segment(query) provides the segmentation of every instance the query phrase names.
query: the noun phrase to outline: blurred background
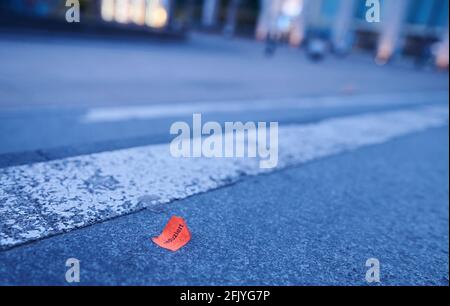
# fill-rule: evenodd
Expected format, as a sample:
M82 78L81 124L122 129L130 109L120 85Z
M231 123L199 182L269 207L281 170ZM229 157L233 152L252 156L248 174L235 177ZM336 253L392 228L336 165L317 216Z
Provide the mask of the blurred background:
M246 105L257 105L262 102L284 107L283 111L262 112L239 110L215 120L275 120L281 122L300 122L317 120L325 116L348 114L363 110L343 108L311 113L298 110L288 110L283 101L308 97L336 97L344 105L348 96L403 94L448 92L449 35L448 28L449 0L386 0L380 1L344 0L116 0L80 1L80 22L66 22L66 13L69 8L64 0L2 0L0 5L0 153L8 154L64 147L70 147L71 154L104 150L141 144L168 141L168 129L173 120L160 107L171 105L173 117L185 117L187 106L194 108L199 103L211 103L224 111L230 101ZM117 113L128 114L130 110L120 107L154 107L149 113L161 113L156 117L125 116L117 122L86 122L83 118L92 111L104 107L114 108ZM380 22L370 19L377 14L370 15L371 3L380 4ZM27 161L24 154L3 159L6 165ZM377 98L392 107L401 102L393 98ZM360 105L369 107L369 99L361 98ZM149 111L137 108L130 111L134 114ZM34 158L44 158L45 154L33 154ZM106 145L90 145L106 141ZM88 149L77 150L84 144Z
M449 4L448 0L380 0L382 22L369 22L365 19L368 8L365 0L186 0L81 0L82 27L78 30L111 32L117 34L124 30L136 33L154 34L160 33L159 37L181 37L190 31L206 31L219 34L257 39L263 41L275 37L279 41L295 47L306 46L310 52L319 57L326 51L332 51L337 54L345 54L356 48L375 52L379 63L383 63L396 56L413 56L418 63L427 65L431 62L443 69L448 68L448 18ZM65 22L66 1L56 0L3 0L0 5L3 26L41 28L52 30L73 30L78 28Z

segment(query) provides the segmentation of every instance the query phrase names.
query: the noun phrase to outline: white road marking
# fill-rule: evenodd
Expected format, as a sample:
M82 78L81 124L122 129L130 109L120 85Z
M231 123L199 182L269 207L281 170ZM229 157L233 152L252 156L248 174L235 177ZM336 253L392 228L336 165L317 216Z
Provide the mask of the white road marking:
M429 103L447 101L448 99L448 92L435 92L431 93L415 93L383 94L338 96L303 98L297 98L277 99L277 103L270 99L239 101L224 101L220 103L190 103L141 106L106 107L90 109L80 120L86 123L113 122L140 119L144 120L147 119L190 115L195 112L202 113L223 113L249 111L261 111L275 109L307 109L341 107L368 106L379 106L392 105L394 100L396 105L411 105L425 102Z
M25 242L68 231L114 217L133 212L160 203L166 203L223 186L238 180L245 175L255 175L268 170L261 170L257 159L174 159L169 152L169 144L145 146L81 156L46 162L0 169L0 248L5 249ZM330 119L315 124L282 126L279 131L279 168L300 164L312 160L365 146L383 143L393 138L430 128L448 125L448 106L427 106L413 109Z

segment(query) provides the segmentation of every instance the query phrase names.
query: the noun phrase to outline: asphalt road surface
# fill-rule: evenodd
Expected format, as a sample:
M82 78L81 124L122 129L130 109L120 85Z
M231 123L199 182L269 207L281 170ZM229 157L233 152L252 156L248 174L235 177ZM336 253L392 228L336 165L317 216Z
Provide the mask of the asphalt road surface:
M187 43L166 44L2 35L0 41L0 232L0 284L66 284L66 259L75 257L81 261L80 284L193 285L366 285L366 259L377 258L381 266L381 285L448 285L449 214L448 181L448 73L413 69L407 61L384 67L376 67L368 54L356 54L344 59L329 57L320 63L310 63L299 50L281 48L274 58L264 58L262 46L253 42L196 35ZM179 120L190 122L194 112L202 113L204 121L276 121L280 123L278 168L262 171L252 159L173 159L168 150L170 124ZM151 239L159 234L172 215L183 216L192 234L192 240L176 253L155 246Z

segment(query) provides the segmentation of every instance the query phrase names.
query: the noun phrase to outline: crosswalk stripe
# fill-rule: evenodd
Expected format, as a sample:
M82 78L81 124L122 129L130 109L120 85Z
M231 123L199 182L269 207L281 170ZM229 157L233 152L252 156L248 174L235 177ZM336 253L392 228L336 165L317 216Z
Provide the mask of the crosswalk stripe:
M143 120L148 119L189 115L196 112L201 113L232 113L248 111L262 111L276 109L301 109L337 108L361 106L367 107L372 106L404 105L414 105L420 103L434 103L448 100L448 92L437 92L417 93L412 92L408 93L370 94L363 95L331 96L326 96L303 98L293 98L277 99L277 103L270 99L223 101L220 103L194 103L172 104L141 106L103 107L90 109L82 116L81 121L85 123L116 122L137 119Z
M179 159L171 157L168 144L160 144L92 154L33 164L0 169L0 248L5 249L33 240L65 232L159 204L166 203L220 187L236 181L246 175L255 175L272 170L259 169L258 160L233 158L209 159L205 158ZM279 161L277 169L297 165L316 159L369 145L380 144L396 137L448 124L448 106L428 106L402 110L329 119L314 124L281 126L279 130Z

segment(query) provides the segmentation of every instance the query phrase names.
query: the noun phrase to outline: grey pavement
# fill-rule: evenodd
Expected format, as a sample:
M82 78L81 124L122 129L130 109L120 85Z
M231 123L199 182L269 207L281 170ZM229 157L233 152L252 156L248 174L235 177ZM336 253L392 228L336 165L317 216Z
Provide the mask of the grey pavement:
M440 128L416 134L383 144L336 156L272 174L248 178L231 186L129 215L33 243L0 253L0 284L67 284L64 279L66 259L72 257L81 260L81 285L101 284L170 285L365 285L366 259L376 257L381 262L381 285L448 285L448 128ZM176 253L159 248L149 240L158 234L171 215L184 216L192 233L192 241Z
M323 63L310 62L303 52L296 49L280 48L274 57L268 58L263 54L264 44L238 39L229 40L213 36L194 34L186 43L171 43L139 42L84 39L57 36L53 37L14 36L0 35L0 108L29 108L34 106L61 107L71 107L107 105L128 105L177 102L222 101L230 99L283 98L287 96L317 96L347 93L376 93L403 92L419 90L430 91L447 89L448 73L414 69L411 62L401 60L387 67L376 66L371 54L354 54L346 58L327 57Z

